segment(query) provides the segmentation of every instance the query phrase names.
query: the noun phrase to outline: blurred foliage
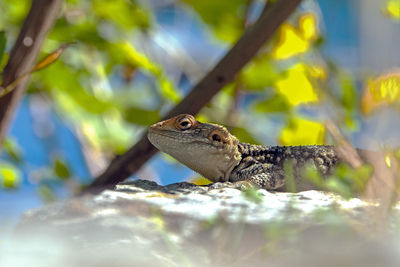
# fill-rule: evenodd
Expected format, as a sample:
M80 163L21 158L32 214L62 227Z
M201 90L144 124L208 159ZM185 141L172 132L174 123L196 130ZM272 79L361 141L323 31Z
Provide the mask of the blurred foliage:
M6 189L14 189L20 185L22 177L21 173L18 168L17 168L13 165L6 162L0 161L0 182L2 187Z
M17 163L21 163L22 161L22 150L18 145L15 139L11 137L9 137L5 139L2 145L2 148L4 152L8 155L13 162Z
M367 183L371 176L373 170L372 166L368 165L364 165L358 168L353 168L348 165L343 163L339 165L329 177L325 178L318 172L314 166L310 166L304 170L304 175L308 180L319 188L329 191L338 193L347 198L355 197L353 196L360 195L364 190Z
M400 0L387 0L383 9L385 14L390 18L397 22L400 21Z
M162 59L157 58L152 52L151 38L164 28L156 18L159 10L146 1L126 0L107 1L103 0L68 0L63 3L62 11L42 48L42 62L37 65L38 72L33 74L28 93L51 103L52 108L79 138L85 155L100 155L94 158L86 157L88 164L109 160L117 154L124 153L137 139L145 127L159 120L168 108L182 100L185 86L180 83L191 75L186 69L170 70L165 62L172 62L186 53L181 48L177 49L178 57L173 57L166 51L162 52ZM357 130L359 107L366 114L374 111L378 106L398 103L398 74L392 74L372 79L364 91L359 90L354 79L322 56L321 50L324 40L320 27L322 17L306 7L297 11L278 30L274 37L237 76L236 80L224 88L202 111L198 118L224 124L243 142L264 143L251 129L256 129L263 121L256 118L280 118L280 126L271 133L280 144L287 145L322 144L326 142L326 131L319 115L312 111L334 103L338 113L332 115L344 129ZM214 45L229 49L262 11L265 1L231 0L182 0L170 3L168 7L196 16L198 24L209 33L208 37ZM30 0L5 0L0 3L0 66L2 69L29 8ZM39 193L48 201L56 197L52 189L55 185L64 184L71 185L74 174L65 158L56 155L46 168L35 171L29 179L40 185ZM22 152L10 141L4 148L12 165L5 164L3 184L18 186L20 176L14 167L23 164ZM387 1L386 10L391 17L396 17L396 6L400 1ZM61 54L59 48L68 43L75 43ZM330 187L341 188L341 183L333 182ZM337 174L338 178L346 175L347 170ZM206 53L199 57L209 57Z
M54 51L45 57L31 69L17 77L16 77L14 81L13 81L5 87L0 87L0 98L11 92L13 90L29 75L32 73L36 72L45 68L56 61L59 57L65 48L66 48L71 44L63 44L58 48Z
M182 0L180 1L188 5L196 11L204 22L209 26L214 33L216 37L230 44L234 44L242 34L246 18L246 13L249 3L247 0L223 0L215 1L207 0L203 1L191 0Z
M298 145L308 145L313 144L320 145L324 144L325 128L321 123L315 122L299 117L292 117L286 126L282 131L280 138L280 143L284 145L291 145L294 143Z
M310 13L306 13L298 18L298 28L290 24L286 23L282 25L279 33L278 40L275 44L271 52L272 57L275 59L287 59L297 55L305 53L309 50L312 43L318 37L317 20L314 14Z
M400 73L390 73L388 74L384 74L374 79L369 80L363 94L362 103L362 109L363 113L369 115L375 110L382 107L390 105L399 108L400 100Z
M0 64L2 63L3 59L3 55L5 50L6 42L6 38L5 33L4 31L0 31Z

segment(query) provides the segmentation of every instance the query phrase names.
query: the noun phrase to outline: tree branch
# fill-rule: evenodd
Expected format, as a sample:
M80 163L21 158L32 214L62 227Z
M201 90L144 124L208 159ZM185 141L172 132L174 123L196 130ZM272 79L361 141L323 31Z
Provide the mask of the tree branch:
M201 108L207 104L211 99L215 95L227 84L233 81L236 75L253 57L263 45L273 34L279 26L295 9L300 4L301 0L278 0L273 4L269 4L255 24L249 27L235 45L219 62L192 90L186 97L167 114L165 115L164 119L183 113L195 114L199 112ZM96 178L93 183L86 188L83 192L88 192L97 193L107 188L111 188L119 182L127 178L132 174L140 169L145 162L157 152L147 139L147 133L146 131L136 145L132 147L123 155L113 160L103 174Z
M35 62L40 50L41 45L47 33L51 28L57 16L62 0L33 0L31 8L25 20L17 40L12 49L9 59L5 68L4 68L1 87L5 88L15 80L19 76L33 68ZM28 77L20 82L15 89L5 96L0 98L0 146L5 137L13 115L25 91L27 83Z

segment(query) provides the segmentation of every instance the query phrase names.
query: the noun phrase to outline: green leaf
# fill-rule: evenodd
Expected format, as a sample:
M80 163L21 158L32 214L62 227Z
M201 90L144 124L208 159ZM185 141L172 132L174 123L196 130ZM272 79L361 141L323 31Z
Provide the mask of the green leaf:
M341 102L346 111L349 112L353 111L356 107L356 101L359 97L357 94L357 90L353 80L352 79L349 75L341 75L339 79L342 91L342 95Z
M122 55L125 61L132 65L141 69L141 70L150 74L155 77L160 87L162 95L167 99L175 103L179 102L182 97L179 91L175 87L165 74L161 66L157 64L144 54L138 51L134 46L127 42L123 43L119 43L115 48L119 51L116 53Z
M57 200L57 197L53 189L49 186L45 184L42 185L38 187L38 192L40 196L46 203L53 202Z
M147 126L152 124L160 120L160 118L159 114L157 110L152 110L140 109L142 108L132 106L125 110L124 117L126 121L140 125Z
M244 190L242 194L245 198L247 200L256 204L260 204L263 200L263 196L262 195L258 190L251 188L250 189Z
M21 182L22 178L22 175L19 169L12 165L8 163L4 162L0 162L0 176L1 186L7 189L14 189L18 187Z
M49 38L63 43L67 43L72 41L76 42L80 44L87 44L91 45L95 47L103 47L106 45L106 41L98 32L98 25L92 21L83 20L76 24L72 24L68 22L65 18L61 18L57 20L53 29L49 34Z
M219 1L211 0L181 0L185 3L192 7L200 16L205 23L209 25L214 32L217 38L230 43L234 43L242 34L244 27L244 20L246 16L246 5L248 5L247 0L217 0Z
M6 44L6 38L5 33L4 31L0 31L0 64L2 63L3 55L5 50ZM1 69L0 71L2 71Z
M69 43L61 45L58 49L57 49L48 55L36 65L31 69L24 73L19 76L2 90L0 93L0 98L11 92L13 90L29 75L34 72L36 72L42 69L47 67L55 62L59 57L64 49L70 45L70 43Z
M339 75L339 81L342 92L341 101L342 106L345 110L344 121L349 128L355 130L359 125L357 121L354 117L354 113L356 113L358 109L358 105L360 97L358 94L356 86L354 81L351 76L342 74L343 75Z
M240 80L244 85L246 90L257 91L263 90L267 87L273 85L277 78L279 74L273 64L271 64L267 55L262 55L252 60L243 70L240 75Z
M18 163L21 163L22 159L22 153L21 149L15 139L10 137L7 137L4 141L3 147L5 152L15 161Z
M307 164L304 169L302 174L304 175L302 176L314 185L319 188L323 188L325 182L321 174L316 168L315 166L311 164Z
M294 171L294 162L290 160L286 160L283 165L284 169L285 176L286 182L285 186L287 191L290 192L296 192L296 187Z
M259 112L272 113L286 112L291 110L291 106L284 95L276 94L272 96L272 97L262 101L258 102L254 105L254 109Z
M330 191L335 192L341 195L346 198L349 198L353 196L353 192L350 186L344 181L340 179L334 178L330 178L326 181L325 186L325 188Z
M93 11L101 18L103 18L113 22L123 29L128 30L133 28L137 26L141 28L146 29L150 27L150 17L148 13L141 7L135 4L135 1L117 0L110 1L108 0L93 0L92 5Z
M236 136L242 142L254 144L258 144L261 142L259 142L255 139L253 137L245 128L237 127L233 127L231 130L232 134Z
M65 180L69 179L71 175L69 169L64 161L59 158L56 158L53 163L53 168L54 172L60 179Z
M114 103L99 98L85 90L81 84L81 80L89 78L87 74L83 71L74 69L69 66L58 61L43 72L39 72L40 77L40 81L46 85L45 89L49 90L53 94L56 99L63 99L67 98L84 110L90 113L97 114L102 114L115 107ZM76 109L76 105L72 106L68 106L67 108ZM66 108L68 103L59 103ZM76 110L69 111L73 114ZM58 77L55 80L54 77Z

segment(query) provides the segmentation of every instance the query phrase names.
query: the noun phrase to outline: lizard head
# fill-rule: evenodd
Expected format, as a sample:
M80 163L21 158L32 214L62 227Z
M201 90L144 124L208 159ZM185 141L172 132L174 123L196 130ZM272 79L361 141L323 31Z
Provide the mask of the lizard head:
M202 123L198 121L191 115L185 114L181 114L170 119L162 121L152 125L149 129L148 136L149 141L158 149L170 155L185 165L199 173L205 177L213 181L224 181L228 179L232 169L241 161L241 155L238 149L238 139L234 136L224 127L220 125L208 123Z

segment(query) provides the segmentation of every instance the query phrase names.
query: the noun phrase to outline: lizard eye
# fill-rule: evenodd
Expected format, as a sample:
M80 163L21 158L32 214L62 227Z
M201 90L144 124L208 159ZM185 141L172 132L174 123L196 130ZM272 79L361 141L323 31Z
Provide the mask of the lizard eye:
M190 120L185 118L186 119L181 120L178 125L178 126L181 130L185 130L189 129L192 125L192 124Z
M211 138L212 138L213 141L216 141L221 142L221 137L217 134L213 134Z
M222 143L225 143L225 139L223 135L218 130L214 130L216 131L211 132L208 138L209 138L210 141L214 141Z

